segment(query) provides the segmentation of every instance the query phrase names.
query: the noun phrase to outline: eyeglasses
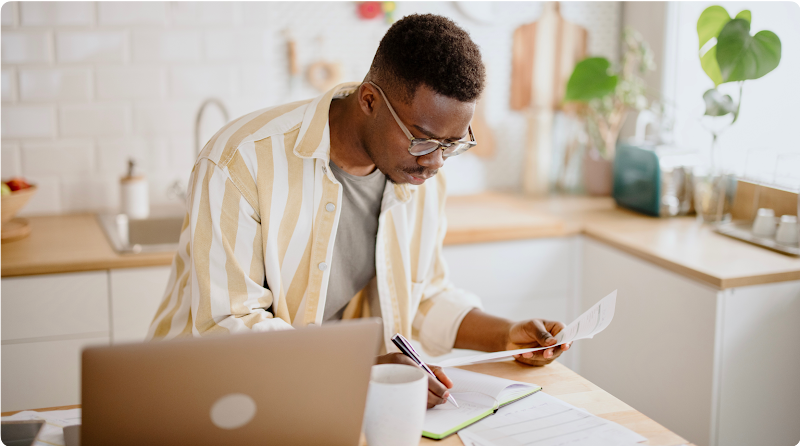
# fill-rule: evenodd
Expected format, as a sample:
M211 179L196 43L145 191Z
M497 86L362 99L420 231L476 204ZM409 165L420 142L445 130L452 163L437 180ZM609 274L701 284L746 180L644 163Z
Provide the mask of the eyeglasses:
M442 142L436 139L415 138L401 121L394 110L381 88L372 81L367 81L378 90L386 103L389 110L400 128L409 139L410 143L408 150L411 155L418 156L426 155L442 147L443 153L443 159L461 154L473 147L477 145L470 125L468 128L468 132L470 140L460 140L448 143Z

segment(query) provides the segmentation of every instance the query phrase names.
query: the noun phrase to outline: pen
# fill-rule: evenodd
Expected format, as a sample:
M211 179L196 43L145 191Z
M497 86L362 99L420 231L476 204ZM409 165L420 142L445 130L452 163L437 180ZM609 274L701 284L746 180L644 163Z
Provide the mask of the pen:
M432 371L421 359L416 351L411 344L405 337L398 333L391 338L391 339L401 352L408 357L429 374L438 380L436 376ZM451 393L447 399L450 402L457 407L459 407Z

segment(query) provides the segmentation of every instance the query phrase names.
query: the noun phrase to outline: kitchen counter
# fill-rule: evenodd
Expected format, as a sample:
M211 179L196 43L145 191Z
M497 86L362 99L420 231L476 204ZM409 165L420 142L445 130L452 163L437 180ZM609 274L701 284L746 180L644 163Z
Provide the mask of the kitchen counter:
M493 242L546 237L562 237L583 234L674 272L720 289L794 280L800 280L800 259L777 253L717 234L710 227L698 224L694 216L664 219L649 217L617 207L611 198L602 198L571 196L532 198L500 193L484 193L479 195L449 197L447 207L448 231L444 241L446 245ZM33 232L28 238L2 245L2 277L121 268L170 265L174 253L118 254L112 249L93 214L66 215L28 218Z

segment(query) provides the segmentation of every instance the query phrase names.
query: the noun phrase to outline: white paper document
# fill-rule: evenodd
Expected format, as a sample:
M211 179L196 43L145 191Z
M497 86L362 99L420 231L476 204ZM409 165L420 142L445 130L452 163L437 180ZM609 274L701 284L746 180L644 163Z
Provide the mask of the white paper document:
M31 446L64 446L63 428L70 425L81 424L81 409L71 409L69 410L45 411L44 412L28 411L23 411L13 415L1 418L3 421L22 420L44 420L46 423L42 428L38 441Z
M450 359L435 364L444 367L453 367L500 359L523 353L543 350L566 343L581 339L590 338L602 331L609 325L614 315L617 291L615 290L584 313L555 336L557 343L552 346L503 351Z
M589 413L542 392L539 392L500 409L495 415L486 418L458 433L466 444L480 446L519 446L524 445L547 446L605 446L636 445L640 442L647 441L645 437L622 426Z

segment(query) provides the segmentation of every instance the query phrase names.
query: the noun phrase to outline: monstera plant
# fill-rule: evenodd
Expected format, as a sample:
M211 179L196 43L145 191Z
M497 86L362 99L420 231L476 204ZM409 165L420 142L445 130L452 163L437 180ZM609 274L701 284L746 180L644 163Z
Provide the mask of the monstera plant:
M717 222L727 220L735 191L735 180L732 176L719 173L716 159L717 141L720 134L736 122L740 114L744 81L761 78L776 68L779 64L781 57L781 42L777 35L771 31L763 30L752 36L750 31L752 16L750 10L743 10L732 18L722 6L711 6L703 11L697 22L697 31L699 42L699 56L702 68L715 85L703 94L705 105L705 116L716 117L726 117L731 120L720 128L707 128L712 135L711 153L711 172L704 176L699 176L695 183L695 207L700 218L706 221ZM719 85L733 82L738 83L739 94L736 100L716 89Z

